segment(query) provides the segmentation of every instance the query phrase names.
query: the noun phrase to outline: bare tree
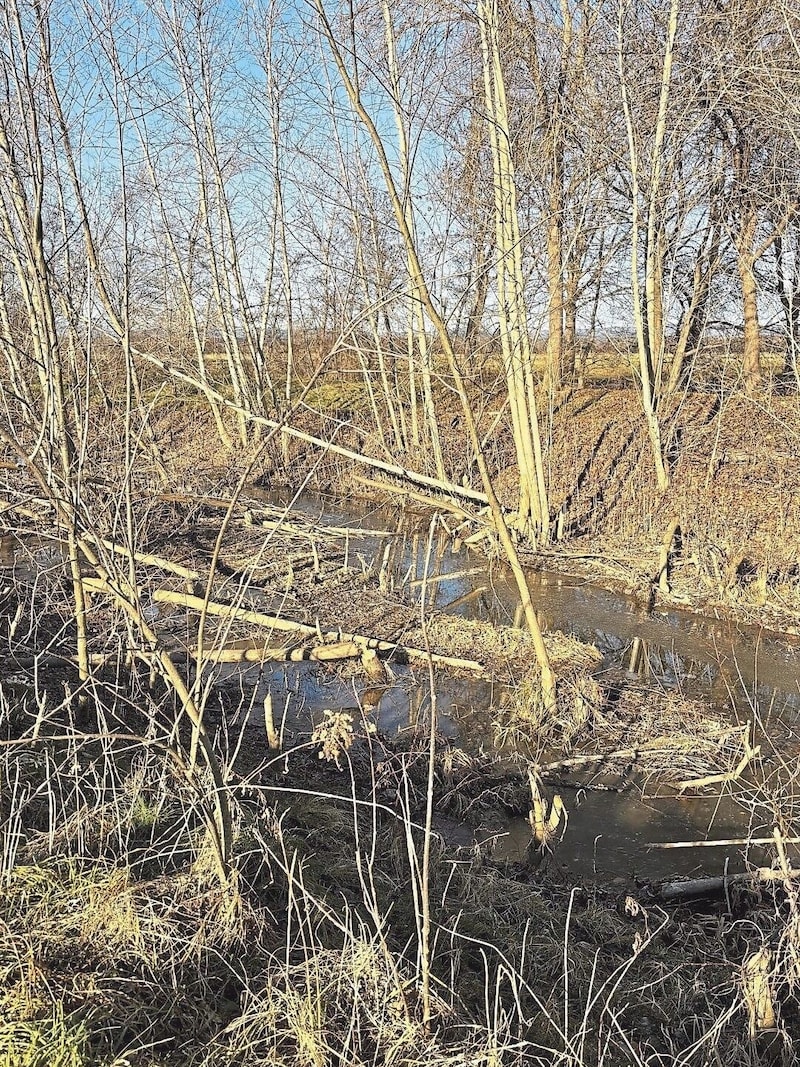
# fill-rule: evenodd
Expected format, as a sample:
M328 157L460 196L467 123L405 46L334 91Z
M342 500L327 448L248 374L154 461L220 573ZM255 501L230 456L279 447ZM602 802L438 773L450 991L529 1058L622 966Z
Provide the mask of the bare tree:
M501 39L507 67L512 70L510 92L514 101L512 140L519 169L530 187L523 194L535 202L537 237L545 248L547 338L545 380L550 389L558 389L564 380L570 380L575 370L575 325L587 231L591 184L604 166L603 139L591 122L596 86L587 66L601 58L593 53L600 9L582 0L575 4L562 0L556 5L543 2L507 6Z
M406 226L414 243L418 247L416 212L414 207L413 186L414 175L409 112L403 105L403 88L397 37L396 18L387 0L382 0L382 6L389 91L397 138L398 163L402 178L402 200ZM418 352L422 383L422 400L426 433L431 447L438 478L446 478L432 385L432 360L427 336L423 302L413 271L411 262L407 260L408 290L407 350L409 369L414 368L416 352ZM404 37L425 38L424 12L416 11L416 17L405 21L399 31ZM424 72L419 71L406 78L409 84L415 85L418 77L424 81ZM412 46L414 52L419 53L419 43L416 39ZM417 405L412 396L412 415ZM421 444L417 434L414 444Z
M706 53L709 115L726 160L723 199L727 231L734 250L743 319L742 373L747 390L757 389L762 381L758 264L782 234L798 209L797 188L785 181L787 152L794 153L786 123L775 121L772 101L776 95L786 100L794 90L790 68L786 63L789 27L777 8L750 0L740 0L724 7L714 6L703 13L703 35L709 46Z
M626 0L619 0L617 23L617 59L622 108L625 122L630 173L631 219L631 281L642 403L654 460L659 489L665 490L669 482L664 456L658 412L658 381L664 356L663 227L663 189L664 151L675 45L680 7L679 0L670 0L663 49L663 58L657 90L657 107L652 119L651 148L645 161L632 107L626 51L628 5ZM644 265L640 264L641 243L644 242ZM643 180L642 169L647 166L647 179Z
M514 170L511 148L506 91L499 46L499 15L496 0L479 3L477 14L480 33L485 103L493 172L497 298L500 334L519 473L519 501L516 521L519 529L535 543L549 539L549 511L533 375L533 355L529 332Z
M777 234L773 247L776 277L775 282L783 318L783 325L786 342L785 364L781 379L783 387L800 392L800 220L794 215L784 233Z
M412 277L426 314L434 329L447 359L454 386L459 396L469 436L497 532L517 583L526 619L533 641L542 677L542 690L545 707L552 710L556 704L555 681L537 617L532 604L525 576L487 465L469 397L459 366L453 341L441 312L431 294L413 236L408 227L401 189L392 168L383 139L374 119L366 105L346 59L346 53L321 0L315 0L321 34L328 46L351 106L369 134L388 193L395 222L401 234L409 261Z

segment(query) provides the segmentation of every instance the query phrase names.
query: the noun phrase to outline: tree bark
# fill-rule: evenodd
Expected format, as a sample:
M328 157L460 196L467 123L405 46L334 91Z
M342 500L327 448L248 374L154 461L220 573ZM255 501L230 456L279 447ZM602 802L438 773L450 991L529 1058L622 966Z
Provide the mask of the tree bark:
M745 387L748 392L756 391L762 383L763 377L761 362L761 348L757 301L757 289L753 264L747 257L740 257L737 263L742 289L744 330L742 365Z
M547 359L545 384L553 392L561 387L564 376L564 296L562 250L563 239L560 215L561 204L554 204L551 197L551 216L547 230L548 317Z

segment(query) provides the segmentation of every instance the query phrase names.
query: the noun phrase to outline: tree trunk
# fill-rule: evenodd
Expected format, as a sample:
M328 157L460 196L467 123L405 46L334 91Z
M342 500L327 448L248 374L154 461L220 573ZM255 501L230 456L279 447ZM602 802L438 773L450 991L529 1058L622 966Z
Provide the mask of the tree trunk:
M572 254L566 272L565 280L563 334L562 351L562 373L565 381L570 381L574 378L576 370L577 314L578 293L580 281L580 265L578 259Z
M498 304L501 338L519 471L519 499L516 524L518 531L536 546L549 540L549 513L540 434L533 384L533 359L528 325L514 167L511 155L506 90L498 39L498 9L495 0L482 0L478 7L483 65L484 93L493 166Z
M376 152L392 206L395 221L405 245L414 283L430 320L438 336L460 399L469 437L484 487L495 528L515 579L541 674L542 697L545 708L552 714L557 708L556 682L539 622L532 604L526 576L495 490L482 447L478 428L447 326L435 303L422 271L412 233L409 229L401 195L394 178L387 153L377 125L365 107L356 86L347 69L344 57L324 8L322 0L313 0L322 31L330 46L333 57L352 107L366 128Z
M564 371L563 361L564 351L564 307L561 220L557 213L560 207L551 203L551 216L547 231L548 316L547 361L545 383L548 389L552 391L558 390L562 386Z
M703 249L699 254L694 266L691 299L679 327L677 341L666 389L667 394L672 395L685 383L690 372L690 360L697 352L706 325L711 285L718 261L720 241L720 227L713 218L710 223Z
M779 296L784 315L786 341L785 360L784 367L779 377L779 385L784 392L800 392L800 264L798 260L798 226L795 221L790 230L794 238L790 254L786 256L782 234L778 234L775 241L774 250Z
M756 391L761 385L763 378L761 363L761 352L755 267L752 255L749 251L741 251L737 257L737 266L742 292L743 321L744 325L742 366L745 388L748 393Z
M673 55L678 20L679 0L670 0L668 35L664 55L659 99L654 131L650 164L645 253L645 274L643 287L640 278L639 253L641 232L640 209L641 184L640 179L641 152L637 142L625 69L624 5L620 2L618 13L617 36L617 56L619 83L628 144L631 178L631 287L634 323L636 332L642 405L653 455L658 488L663 494L669 486L669 476L664 458L658 414L660 375L660 361L663 354L662 330L663 314L662 276L663 262L659 254L661 242L658 233L661 225L660 214L662 198L662 154L666 131L667 106L669 98ZM660 347L653 351L654 341Z
M477 345L488 293L489 281L489 270L480 262L477 266L478 273L475 283L473 299L468 316L464 332L464 346L467 356L473 355Z

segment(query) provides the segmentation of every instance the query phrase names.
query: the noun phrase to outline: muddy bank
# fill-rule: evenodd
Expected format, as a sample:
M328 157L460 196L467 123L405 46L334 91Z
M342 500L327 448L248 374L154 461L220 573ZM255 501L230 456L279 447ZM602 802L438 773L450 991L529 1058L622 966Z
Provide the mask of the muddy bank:
M544 406L546 455L553 541L543 552L528 558L529 565L575 575L633 595L646 604L665 603L797 636L800 610L800 411L796 398L767 393L753 399L740 394L690 392L661 413L672 485L659 495L639 402L629 387L602 386L573 391ZM248 488L316 488L341 499L373 499L393 507L420 507L419 488L291 437L233 452L221 447L211 418L195 400L177 397L170 408L156 407L151 424L168 471L169 487L192 496L228 496L242 475ZM333 400L318 413L305 406L292 421L294 427L361 453L431 475L430 456L424 447L404 454L384 452L368 421L366 402L339 409ZM516 473L511 433L490 395L475 394L480 427L487 435L487 460L503 504L514 510ZM453 398L446 392L436 397L445 461L452 482L480 485ZM88 471L83 488L92 507L100 506L113 484L103 458L120 429L115 411L99 411L91 429L94 472ZM24 497L30 489L14 455L0 455L0 483L9 502ZM149 454L142 451L132 475L142 492L162 482ZM454 528L465 515L476 517L467 534L479 531L486 517L469 500L457 499L447 522ZM24 513L9 512L4 522L10 529L25 525ZM662 545L671 529L667 568L663 568ZM424 490L447 509L448 499ZM491 538L483 548L493 552Z
M797 636L800 613L800 409L795 398L772 396L754 401L741 396L726 398L690 394L665 418L672 485L664 495L657 492L649 446L637 400L624 390L587 390L565 399L550 416L548 463L551 516L559 540L526 561L529 565L576 575L633 595L645 604L673 605ZM515 472L510 446L499 444L493 453L495 473L504 503L513 510ZM663 539L676 522L669 546L667 573L661 579Z

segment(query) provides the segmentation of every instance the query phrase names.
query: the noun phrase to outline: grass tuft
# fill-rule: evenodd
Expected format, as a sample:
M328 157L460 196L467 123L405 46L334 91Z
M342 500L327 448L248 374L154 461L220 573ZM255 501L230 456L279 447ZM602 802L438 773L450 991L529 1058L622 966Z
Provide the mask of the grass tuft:
M50 1016L36 1021L0 1021L0 1067L92 1067L96 1062L89 1051L89 1031L84 1019L65 1016L60 1005L54 1005Z

